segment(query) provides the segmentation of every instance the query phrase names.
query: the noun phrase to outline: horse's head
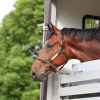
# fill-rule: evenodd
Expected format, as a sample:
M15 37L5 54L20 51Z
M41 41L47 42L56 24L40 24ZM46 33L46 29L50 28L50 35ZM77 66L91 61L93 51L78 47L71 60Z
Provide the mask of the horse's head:
M32 66L32 73L33 79L36 79L41 80L41 81L46 79L49 73L53 72L57 72L56 71L58 67L59 66L65 63L66 59L63 52L63 37L61 33L61 31L51 24L48 24L48 26L47 39L44 47L39 51L39 55L36 59L36 60Z

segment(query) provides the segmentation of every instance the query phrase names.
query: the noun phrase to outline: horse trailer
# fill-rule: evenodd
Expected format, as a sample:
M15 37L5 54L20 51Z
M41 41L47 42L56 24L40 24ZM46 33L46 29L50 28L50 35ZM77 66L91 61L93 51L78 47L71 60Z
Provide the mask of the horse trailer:
M66 65L62 71L49 76L48 75L48 80L42 83L41 84L41 91L40 100L100 100L100 76L99 78L100 72L100 60L89 61L87 62L82 63L80 62L76 63L77 61L76 59L74 63L73 59L72 62L68 65ZM43 31L44 29L43 40L45 44L46 32L47 32L46 23L47 23L51 22L52 24L57 26L60 30L61 29L65 27L70 28L78 28L82 29L93 28L100 28L100 10L99 3L100 5L100 0L44 0L44 26Z

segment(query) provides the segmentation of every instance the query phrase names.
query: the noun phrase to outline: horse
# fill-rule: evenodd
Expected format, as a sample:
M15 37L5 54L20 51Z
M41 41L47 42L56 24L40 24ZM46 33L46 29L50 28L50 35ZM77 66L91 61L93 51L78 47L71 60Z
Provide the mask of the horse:
M60 30L55 26L50 23L46 26L48 26L48 30L46 38L46 41L44 46L39 52L39 54L35 61L32 65L32 76L34 80L38 80L42 81L46 80L48 76L50 73L54 73L58 71L62 68L64 64L66 64L68 60L73 59L78 59L83 62L93 60L100 59L100 29L82 29L68 28L64 28L61 30Z

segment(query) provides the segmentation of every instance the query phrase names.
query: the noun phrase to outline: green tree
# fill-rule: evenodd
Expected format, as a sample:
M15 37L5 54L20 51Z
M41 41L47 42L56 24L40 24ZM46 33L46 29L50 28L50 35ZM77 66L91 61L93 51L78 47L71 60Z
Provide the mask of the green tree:
M0 26L0 100L39 100L39 82L33 82L31 76L31 66L33 61L30 55L27 50L30 46L34 46L42 40L42 28L37 25L43 23L43 0L16 0L15 8L16 9L11 12L4 18L2 23Z

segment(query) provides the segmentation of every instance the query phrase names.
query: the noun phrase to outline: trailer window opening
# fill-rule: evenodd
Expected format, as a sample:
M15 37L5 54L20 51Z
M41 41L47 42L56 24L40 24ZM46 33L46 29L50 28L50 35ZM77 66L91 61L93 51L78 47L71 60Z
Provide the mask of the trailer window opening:
M89 15L85 15L84 17L83 15L82 24L82 28L85 29L91 29L96 28L96 29L100 28L100 16Z

